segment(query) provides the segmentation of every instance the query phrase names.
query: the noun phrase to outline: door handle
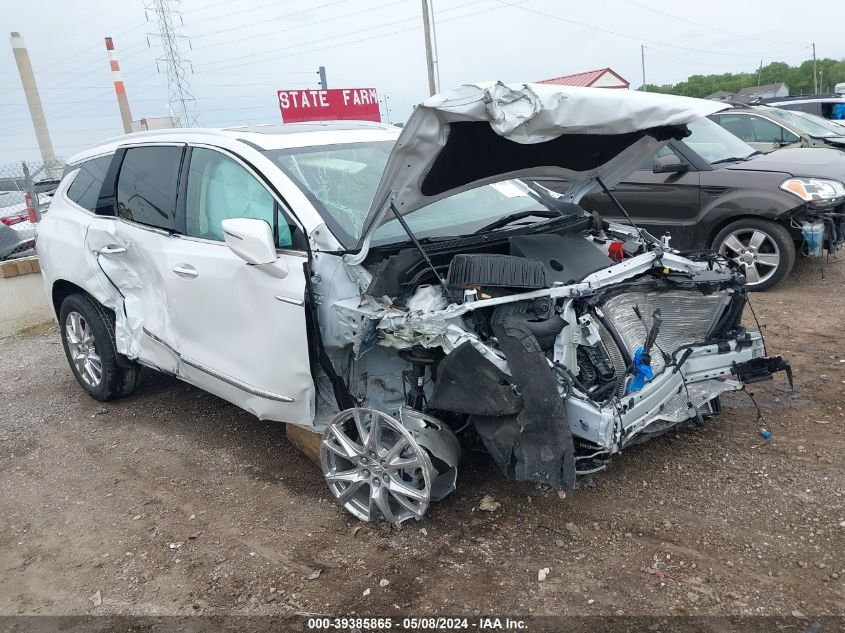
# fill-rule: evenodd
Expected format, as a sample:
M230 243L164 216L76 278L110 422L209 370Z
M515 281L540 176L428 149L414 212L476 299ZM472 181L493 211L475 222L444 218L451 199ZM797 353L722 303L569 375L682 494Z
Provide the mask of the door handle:
M190 278L196 278L198 275L198 271L192 266L188 264L178 264L172 268L173 272L180 276Z
M125 253L127 249L124 247L112 244L104 247L99 251L100 254L107 255L112 255L121 254Z

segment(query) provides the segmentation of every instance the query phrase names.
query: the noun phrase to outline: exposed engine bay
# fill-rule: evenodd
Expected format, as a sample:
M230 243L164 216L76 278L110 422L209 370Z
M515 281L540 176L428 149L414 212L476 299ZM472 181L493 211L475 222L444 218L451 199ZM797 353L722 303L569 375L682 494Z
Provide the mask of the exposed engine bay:
M577 475L601 471L622 448L648 439L682 423L699 424L719 410L719 395L788 367L781 358L765 358L763 339L740 326L746 298L742 275L717 253L697 253L684 257L647 235L578 211L524 228L441 241L424 246L425 257L411 246L375 248L364 264L346 270L366 290L358 297L332 303L335 340L343 345L330 350L359 409L388 416L432 420L452 450L422 451L441 465L431 471L432 482L440 478L439 491L431 500L444 496L454 485L460 445L487 450L507 478L534 481L569 493ZM419 514L387 509L395 523ZM363 443L366 429L356 438Z

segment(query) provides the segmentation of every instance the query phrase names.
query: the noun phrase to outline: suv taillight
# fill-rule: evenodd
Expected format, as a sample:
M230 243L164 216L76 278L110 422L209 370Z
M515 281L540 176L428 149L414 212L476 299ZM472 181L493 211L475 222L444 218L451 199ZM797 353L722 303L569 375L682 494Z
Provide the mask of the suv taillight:
M7 226L11 226L15 224L29 220L28 213L21 213L16 215L8 216L0 218L0 222Z

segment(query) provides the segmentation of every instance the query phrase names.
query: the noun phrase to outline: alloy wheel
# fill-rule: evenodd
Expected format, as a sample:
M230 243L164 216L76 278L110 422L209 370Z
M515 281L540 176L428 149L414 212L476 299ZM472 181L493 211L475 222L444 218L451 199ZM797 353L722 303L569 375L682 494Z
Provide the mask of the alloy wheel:
M758 285L765 282L775 274L781 263L781 256L779 248L771 236L761 230L751 228L747 229L738 229L726 236L719 248L720 253L743 267L748 286Z
M421 519L428 507L431 497L432 465L427 453L398 421L381 412L363 408L352 408L338 414L326 427L321 443L321 463L328 486L339 504L361 520L370 521L380 518L397 525L410 518Z
M97 388L102 381L102 361L97 349L95 337L88 323L83 315L75 311L71 311L67 316L65 323L65 331L69 354L78 374L85 384L92 388Z

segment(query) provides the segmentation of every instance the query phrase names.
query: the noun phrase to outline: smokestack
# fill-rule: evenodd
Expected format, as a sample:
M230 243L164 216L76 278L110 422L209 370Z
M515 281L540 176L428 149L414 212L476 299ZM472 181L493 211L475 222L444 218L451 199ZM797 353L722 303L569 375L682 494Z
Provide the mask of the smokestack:
M114 86L124 130L127 134L132 131L131 127L132 119L124 84L121 77L120 68L115 54L113 40L111 37L106 37L105 42L113 78L114 82Z
M18 32L12 32L10 38L11 45L27 101L42 159L46 166L54 165L56 160L45 117L31 64L24 40Z

